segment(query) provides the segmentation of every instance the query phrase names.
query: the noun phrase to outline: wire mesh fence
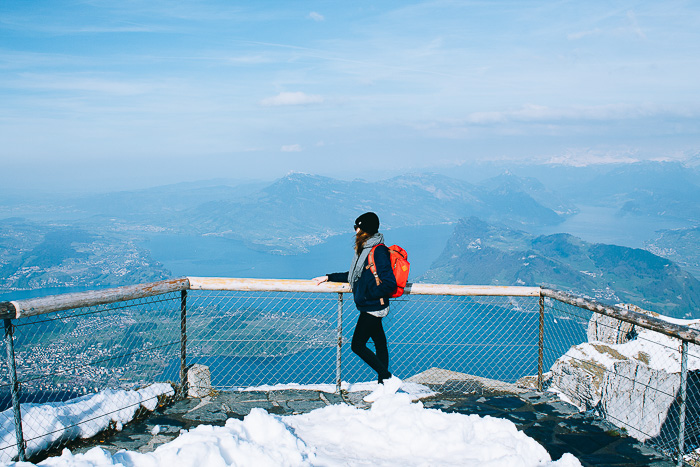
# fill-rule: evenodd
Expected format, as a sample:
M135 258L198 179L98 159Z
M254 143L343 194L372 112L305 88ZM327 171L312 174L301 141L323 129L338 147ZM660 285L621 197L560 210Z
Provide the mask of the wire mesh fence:
M139 410L152 409L161 396L173 393L171 386L147 389L154 382L182 383L185 365L206 365L212 388L226 390L290 383L339 385L339 381L358 382L375 380L376 374L351 352L350 344L358 315L350 293L329 293L211 290L186 291L186 320L182 319L183 296L180 291L102 305L72 309L11 320L14 357L3 360L0 376L0 430L0 462L16 458L19 452L11 396L13 387L9 363L16 365L25 442L29 455L128 421ZM503 383L526 385L557 391L584 411L591 411L608 420L627 433L672 456L698 448L698 375L700 352L695 344L689 345L684 358L680 340L608 319L581 307L538 296L443 295L437 294L410 294L391 301L390 314L384 320L390 355L390 371L403 379L432 370L463 373ZM90 412L88 416L61 423L60 410ZM685 386L681 380L683 363L689 369ZM538 379L540 364L546 373ZM190 390L199 383L190 380Z
M546 322L545 359L549 362L545 388L560 392L583 411L590 411L612 423L623 433L628 434L670 457L677 458L679 453L692 452L700 447L700 388L698 384L700 365L700 349L696 344L684 345L681 340L647 329L601 315L557 300L545 299ZM684 359L688 373L684 385L682 367Z
M188 296L188 364L202 364L210 368L212 387L221 390L229 390L243 387L289 383L309 384L334 383L336 374L336 355L338 316L338 294L314 294L271 292L225 292L191 291ZM175 377L179 361L172 361L168 369L168 376Z
M338 328L342 326L341 380L352 382L374 380L376 376L349 348L358 314L352 302L352 296L346 293L342 299L336 294L298 294L279 292L223 292L191 291L188 300L188 364L203 364L210 368L213 387L224 390L254 386L286 383L309 384L337 384L337 364ZM384 319L390 354L392 371L403 379L432 368L440 368L514 383L520 377L537 373L538 337L538 305L536 297L461 297L413 296L409 298L392 300L389 316ZM174 378L177 363L172 361L168 375ZM338 305L342 303L342 321L338 315Z
M533 297L487 297L414 295L392 301L389 316L384 319L391 361L391 370L403 379L433 369L440 369L508 382L514 382L521 377L537 373L538 353L538 299ZM370 380L376 376L356 356L348 356L347 363L343 368L343 375L350 380ZM346 312L345 341L350 342L358 313L352 304Z
M163 295L103 305L70 309L13 320L6 332L11 332L19 398L21 404L24 447L27 456L58 446L79 437L87 438L111 426L116 426L129 420L139 411L155 405L160 394L173 391L164 385L159 392L144 388L163 379L163 370L180 350L180 293ZM9 461L18 455L15 421L12 405L12 384L7 360L3 360L0 376L0 461Z

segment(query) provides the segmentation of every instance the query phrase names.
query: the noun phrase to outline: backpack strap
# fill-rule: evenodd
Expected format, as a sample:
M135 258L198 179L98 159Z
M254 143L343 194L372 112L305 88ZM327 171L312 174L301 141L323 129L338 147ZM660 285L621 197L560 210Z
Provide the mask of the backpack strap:
M365 269L370 269L375 278L377 286L379 286L382 282L378 275L376 265L374 259L374 255L375 249L380 245L384 245L380 243L372 247L372 248L368 256L368 264Z
M372 247L368 256L368 264L365 268L370 270L374 276L377 286L379 286L382 282L378 275L376 265L374 259L374 253L376 248L380 245L385 245L380 243ZM380 298L380 304L385 306L385 302L384 298Z

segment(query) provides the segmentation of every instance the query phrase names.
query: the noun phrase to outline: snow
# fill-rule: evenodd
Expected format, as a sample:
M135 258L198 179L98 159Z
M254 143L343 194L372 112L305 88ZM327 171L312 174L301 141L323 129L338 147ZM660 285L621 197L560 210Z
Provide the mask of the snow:
M615 363L623 359L633 359L642 361L651 368L657 370L662 370L668 373L679 373L681 368L680 340L663 334L642 328L638 328L639 332L635 339L622 344L610 344L598 342L584 343L570 348L559 360L564 361L576 360L594 362L610 370ZM700 346L693 344L689 344L688 353L688 370L700 370ZM697 322L697 320L688 321L667 319L668 321L686 325Z
M243 420L229 419L223 427L203 425L182 433L179 437L147 454L123 450L112 454L98 446L83 454L73 454L66 448L61 456L43 460L37 465L53 467L121 466L126 467L178 467L246 465L267 466L344 466L348 465L409 466L439 465L444 466L481 466L494 467L545 466L570 467L582 465L572 454L566 454L554 462L543 447L520 431L509 420L445 412L425 408L421 402L413 403L411 395L401 393L381 398L368 410L341 404L317 409L307 414L283 416L273 415L262 409L254 409ZM30 467L32 463L18 462L9 465L17 467Z
M59 440L64 441L79 438L90 438L111 425L120 430L123 424L132 420L140 406L152 412L157 406L159 395L175 395L171 385L166 383L157 383L138 390L122 390L110 389L62 402L38 404L28 403L21 404L23 435L26 442L25 453L29 456L46 449ZM11 459L17 455L15 428L13 410L9 409L0 413L0 448L5 447L0 453L3 458Z
M266 385L244 388L239 391L273 391L293 389L315 390L330 393L336 392L336 385L332 384L322 384L302 385L295 383L285 383L287 384ZM403 381L401 385L400 391L409 395L411 400L415 401L433 396L437 394L426 386L420 384ZM342 381L341 384L341 389L348 392L373 391L377 388L377 382L366 382L350 383Z
M653 315L660 319L667 322L679 325L691 327L697 329L698 326L700 326L700 319L690 319L692 320L677 318L670 317L663 315Z

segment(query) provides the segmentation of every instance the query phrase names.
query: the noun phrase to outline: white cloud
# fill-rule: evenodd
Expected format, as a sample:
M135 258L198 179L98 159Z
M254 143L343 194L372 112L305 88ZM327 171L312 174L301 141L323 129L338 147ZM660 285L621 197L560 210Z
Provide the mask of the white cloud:
M604 32L599 28L595 28L595 29L573 33L568 34L567 37L570 40L576 40L581 39L585 37L592 36L598 36L602 34Z
M631 163L638 162L640 160L634 151L629 149L603 151L585 148L579 149L569 149L563 154L552 157L545 163L566 165L578 167L584 167L589 165L608 164Z
M579 40L584 38L593 36L602 37L606 36L613 37L620 37L627 36L631 34L636 36L641 39L646 39L646 35L638 22L636 13L630 10L626 12L625 18L618 18L619 23L615 25L602 28L596 27L592 29L571 33L566 36L570 40Z
M297 144L292 144L294 145L285 145L281 147L281 151L284 152L299 152L303 151L301 145Z
M589 106L554 107L530 104L510 109L468 113L462 117L418 120L408 123L409 127L437 138L455 139L474 138L491 134L518 137L534 134L561 136L570 132L592 131L596 134L608 124L639 128L647 127L659 129L661 124L666 129L680 135L687 131L696 134L692 128L700 114L700 108L691 105L683 106L674 106L647 103L643 104L614 104ZM677 122L672 127L670 122Z
M324 19L326 18L322 15L316 12L310 12L308 16L311 19L318 22L326 20Z
M511 122L548 122L572 120L603 121L646 117L670 112L657 106L649 105L629 105L619 104L617 105L607 105L563 108L556 108L539 105L526 105L518 109L502 111L482 112L471 113L466 119L466 123L473 124L493 124Z
M282 92L275 96L266 98L261 101L261 105L266 106L279 106L300 105L319 104L323 102L323 98L319 95L309 95L302 92Z
M263 55L257 54L259 55L246 55L226 57L220 60L233 64L250 65L264 64L269 63L273 61L272 59Z
M629 21L632 32L640 38L642 39L646 39L646 35L641 28L637 20L636 14L632 11L627 11L627 17Z

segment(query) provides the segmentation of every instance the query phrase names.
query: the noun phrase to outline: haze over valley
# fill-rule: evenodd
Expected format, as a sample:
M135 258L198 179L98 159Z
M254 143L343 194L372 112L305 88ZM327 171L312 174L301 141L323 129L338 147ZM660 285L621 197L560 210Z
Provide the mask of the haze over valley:
M20 298L34 288L46 293L68 287L92 288L130 284L186 275L305 279L328 272L346 270L351 256L352 222L360 213L370 210L379 213L386 242L404 245L413 264L411 281L511 285L549 285L611 302L626 301L679 317L698 314L698 225L700 221L700 176L696 163L652 162L591 166L478 164L455 168L452 176L435 172L396 174L378 181L346 180L296 172L272 181L215 180L155 187L150 189L75 196L50 196L20 203L7 199L1 206L0 263L2 298ZM521 268L533 254L538 258Z

